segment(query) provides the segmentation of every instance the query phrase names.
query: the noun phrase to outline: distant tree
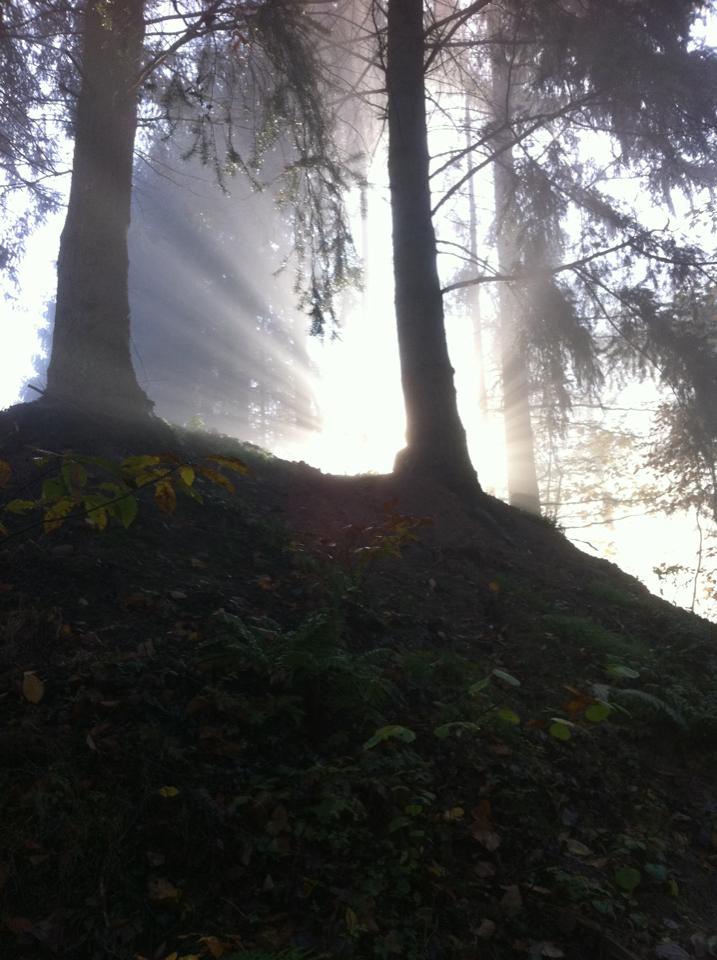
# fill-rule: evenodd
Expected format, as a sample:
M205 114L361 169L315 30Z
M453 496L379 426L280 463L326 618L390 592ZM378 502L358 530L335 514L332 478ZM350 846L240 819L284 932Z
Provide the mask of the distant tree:
M492 166L496 200L495 263L472 280L465 269L447 291L473 284L497 283L510 502L534 510L540 509L530 408L534 398L555 413L545 421L551 433L561 432L576 386L597 387L602 376L593 330L604 329L611 312L622 309L613 294L640 269L663 292L678 291L688 276L692 284L704 274L709 256L680 242L669 232L652 231L642 224L640 213L611 196L608 181L613 174L628 174L637 180L641 197L669 207L671 190L695 191L714 179L716 61L712 52L693 43L690 32L701 4L630 3L554 2L525 3L508 0L491 5L485 16L468 20L458 43L447 52L450 85L442 78L439 93L443 120L454 110L456 128L462 131L453 151L433 172L437 212L483 169ZM469 166L440 191L435 173L447 175L458 162ZM469 96L468 117L463 106L451 108L451 88ZM575 237L575 222L582 223L581 236Z
M2 224L0 235L0 269L12 280L27 237L48 213L58 208L58 197L52 186L55 178L65 172L57 153L58 132L53 120L62 120L62 113L56 115L50 91L66 86L73 71L71 63L55 42L58 34L66 28L67 5L49 1L31 6L21 0L5 0L0 7L0 217Z

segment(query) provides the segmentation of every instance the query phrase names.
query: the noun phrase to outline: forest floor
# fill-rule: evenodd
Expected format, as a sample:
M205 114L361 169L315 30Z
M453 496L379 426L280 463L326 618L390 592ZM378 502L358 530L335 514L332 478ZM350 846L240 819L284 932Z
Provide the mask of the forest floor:
M104 442L102 461L48 458L14 439L0 450L1 520L11 535L0 544L0 958L146 958L486 960L490 958L696 958L717 956L717 632L714 625L667 605L613 565L578 552L558 530L486 496L469 510L439 487L401 484L393 477L334 478L221 438L187 433L167 486L152 476L156 461L125 463L125 481L139 485L137 519L130 498L102 515L98 474L113 467ZM204 502L174 496L201 488ZM81 513L94 503L94 527ZM160 453L142 442L135 455Z

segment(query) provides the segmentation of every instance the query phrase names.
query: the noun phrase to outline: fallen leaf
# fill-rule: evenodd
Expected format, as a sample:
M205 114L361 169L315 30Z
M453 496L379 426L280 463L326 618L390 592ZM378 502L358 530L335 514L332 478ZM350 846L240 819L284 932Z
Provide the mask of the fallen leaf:
M690 960L690 954L679 945L672 942L665 942L657 945L655 949L655 956L663 960Z
M516 885L510 885L505 889L505 893L500 902L501 908L507 915L511 916L520 912L523 907L523 902L519 887Z
M172 901L178 901L182 895L182 891L165 878L150 878L147 885L148 898L153 901L161 902Z
M217 960L223 956L227 948L232 945L221 941L216 936L209 936L199 938L199 942L203 944L204 946L215 960Z
M496 929L496 923L489 919L485 918L481 920L481 922L476 934L478 938L486 940L492 938Z
M173 786L164 786L157 791L159 795L165 798L169 798L176 797L180 793L179 789Z
M563 950L554 944L549 942L544 942L541 946L541 956L551 958L561 958L565 955Z
M36 675L34 671L28 671L24 673L22 684L22 691L23 695L28 702L35 704L39 703L44 696L45 688L43 681Z
M472 836L483 846L490 852L495 851L500 845L501 841L500 837L495 831L479 827L478 825L474 825L470 831Z
M584 844L578 840L573 838L569 838L566 845L569 852L575 856L582 857L586 857L591 855L593 851Z
M11 918L5 919L4 923L5 927L15 934L18 935L26 933L31 929L33 925L32 921L25 917L17 916Z

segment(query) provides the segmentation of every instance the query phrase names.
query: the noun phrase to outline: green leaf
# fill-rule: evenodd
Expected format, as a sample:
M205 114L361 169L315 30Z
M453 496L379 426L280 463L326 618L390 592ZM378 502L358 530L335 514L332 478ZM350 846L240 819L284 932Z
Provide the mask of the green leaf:
M473 684L469 687L468 691L470 695L476 695L482 692L489 686L490 682L490 675L480 680Z
M65 486L64 479L60 476L48 478L43 482L42 489L42 500L47 503L64 499L67 495L68 491Z
M382 742L392 739L397 739L403 742L408 743L414 741L416 737L415 733L410 729L400 725L391 724L378 729L374 734L363 746L364 751L370 749Z
M13 514L21 514L33 509L38 505L35 501L19 499L15 499L5 505L4 510Z
M121 467L119 463L110 460L102 457L82 455L73 455L73 459L78 463L92 467L97 467L102 470L115 476L121 476Z
M452 731L460 732L464 731L475 732L480 732L480 727L477 723L466 721L454 721L439 726L434 729L434 735L441 739L447 738Z
M596 723L603 721L609 716L612 711L611 705L603 701L600 701L589 706L585 711L585 718L591 722Z
M494 669L491 675L497 679L502 681L507 684L514 687L520 687L521 683L518 679L509 673L501 669Z
M559 720L553 722L549 728L550 735L556 739L562 741L566 741L570 739L572 735L570 728L566 722Z
M607 665L607 671L613 676L620 679L639 679L640 673L632 668L619 664L611 663Z
M650 863L645 863L645 872L654 880L661 882L667 881L668 876L668 872L666 867L662 864Z
M115 502L109 507L112 514L122 525L126 529L130 526L137 516L138 510L137 499L130 493Z
M496 716L503 721L512 725L519 725L521 721L519 715L514 711L508 708L501 708L496 712Z
M628 893L632 893L636 887L641 883L641 875L639 870L631 867L621 867L616 870L614 876L615 883L624 891Z
M74 460L65 460L61 468L61 473L66 490L75 495L86 486L87 478L86 470L82 464Z

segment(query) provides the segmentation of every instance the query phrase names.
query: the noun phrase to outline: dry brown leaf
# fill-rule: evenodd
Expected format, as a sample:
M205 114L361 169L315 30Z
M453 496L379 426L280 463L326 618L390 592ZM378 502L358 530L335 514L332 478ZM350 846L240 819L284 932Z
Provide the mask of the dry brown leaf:
M523 907L523 902L519 887L516 885L511 885L506 887L504 895L501 900L500 904L503 911L509 915L514 915L520 912Z
M42 680L38 677L34 671L28 671L24 673L22 683L22 691L23 695L28 702L35 704L39 703L43 698L45 690L45 686Z

